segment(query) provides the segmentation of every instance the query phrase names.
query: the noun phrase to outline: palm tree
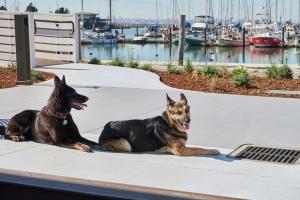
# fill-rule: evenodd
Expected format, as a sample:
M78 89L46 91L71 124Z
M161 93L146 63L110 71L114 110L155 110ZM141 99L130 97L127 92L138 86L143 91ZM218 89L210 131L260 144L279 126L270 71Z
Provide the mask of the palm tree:
M70 12L67 8L61 7L59 9L58 7L55 11L55 13L60 14L69 14Z
M25 11L28 12L38 12L38 10L34 5L33 7L33 3L29 3L29 5L27 7Z
M7 11L7 8L5 6L1 6L0 9L0 10L5 11Z

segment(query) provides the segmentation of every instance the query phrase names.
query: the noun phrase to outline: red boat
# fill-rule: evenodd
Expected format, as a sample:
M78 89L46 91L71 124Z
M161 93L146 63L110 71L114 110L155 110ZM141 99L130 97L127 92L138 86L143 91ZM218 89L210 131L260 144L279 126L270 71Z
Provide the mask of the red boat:
M269 33L265 34L262 34L252 37L251 42L255 47L277 47L282 45L282 41L279 36L273 35L272 35Z

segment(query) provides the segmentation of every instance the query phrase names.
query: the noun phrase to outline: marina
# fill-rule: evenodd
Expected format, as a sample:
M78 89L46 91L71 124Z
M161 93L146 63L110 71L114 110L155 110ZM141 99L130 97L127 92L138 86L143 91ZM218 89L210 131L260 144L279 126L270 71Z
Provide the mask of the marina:
M143 200L179 200L184 199L223 200L227 199L298 200L300 188L300 139L299 134L300 100L300 0L71 0L43 1L0 0L0 97L0 176L1 200L19 199L72 200L124 199Z

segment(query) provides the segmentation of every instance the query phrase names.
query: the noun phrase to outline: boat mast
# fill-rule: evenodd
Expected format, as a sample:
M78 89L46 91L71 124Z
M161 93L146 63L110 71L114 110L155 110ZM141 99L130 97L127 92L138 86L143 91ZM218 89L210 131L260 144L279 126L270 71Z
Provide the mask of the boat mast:
M156 5L155 3L156 9L156 25L158 25L158 0L156 0Z
M300 0L299 0L299 4L298 13L298 24L300 24Z
M220 0L220 6L221 10L220 8L220 14L221 24L223 24L223 19L222 21L223 17L223 0ZM300 0L299 0L299 1L300 1Z
M282 15L283 19L283 24L285 24L285 2L286 1L282 0L282 13L283 17Z
M238 2L238 21L240 21L240 0Z
M252 0L252 22L254 22L254 0Z
M83 14L83 0L81 0L81 23L83 24L84 19Z
M112 0L109 0L109 14L110 26L111 28L112 20Z
M292 0L290 2L290 24L292 21L292 8L293 10L292 4Z
M278 0L276 0L275 5L275 20L277 24L278 21Z

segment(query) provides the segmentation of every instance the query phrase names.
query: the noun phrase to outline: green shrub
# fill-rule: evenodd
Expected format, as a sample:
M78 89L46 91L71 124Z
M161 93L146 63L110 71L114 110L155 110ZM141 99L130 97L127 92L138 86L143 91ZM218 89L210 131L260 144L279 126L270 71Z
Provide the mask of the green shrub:
M17 70L17 68L16 63L15 63L12 62L8 64L8 68L14 72L18 71Z
M212 78L210 77L218 77L219 75L219 73L216 67L211 65L207 65L203 67L201 71L201 72L204 76Z
M225 65L217 68L218 72L218 75L221 77L227 77L231 74L230 73L227 66Z
M277 78L278 76L278 68L276 64L272 63L271 66L272 67L268 67L265 72L266 76L270 78Z
M151 71L152 68L151 65L152 64L146 63L142 66L142 69L147 71Z
M235 70L232 71L233 75L237 74L248 73L246 68L242 66L238 67L233 69Z
M179 69L179 67L174 66L170 65L169 64L167 68L168 72L168 73L178 75L182 73L182 71L183 70Z
M184 71L188 73L192 73L194 70L194 68L192 63L190 59L188 59L187 58L186 63L184 67Z
M110 64L110 65L115 66L122 66L122 68L125 64L124 61L122 61L117 55L112 61Z
M43 72L32 70L31 73L32 80L43 81L45 80L42 73Z
M136 61L128 61L126 65L127 67L132 68L137 68L139 65L140 64Z
M126 65L128 66L126 67L132 68L136 68L140 65L139 64L135 58L134 57L134 53L132 48L128 49L128 60Z
M93 59L89 60L88 64L100 64L101 63L99 59L97 58L91 58Z
M286 64L282 65L282 66L278 68L278 77L282 79L293 79L293 70L292 72L291 68L289 68L287 64Z
M238 87L244 87L246 88L250 86L251 84L250 78L250 74L247 72L246 68L242 67L238 67L233 70L233 84Z

